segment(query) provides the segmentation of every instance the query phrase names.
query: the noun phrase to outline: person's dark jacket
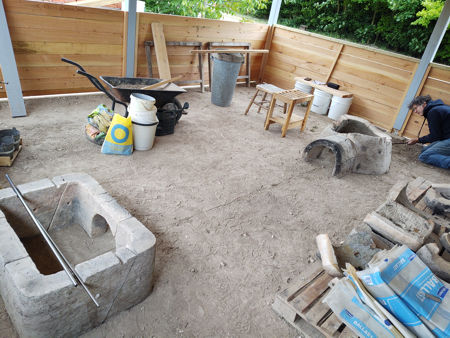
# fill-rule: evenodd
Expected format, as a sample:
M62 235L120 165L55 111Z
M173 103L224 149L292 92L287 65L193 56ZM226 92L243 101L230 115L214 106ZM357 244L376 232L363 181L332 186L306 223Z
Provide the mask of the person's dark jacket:
M419 138L419 143L431 143L437 141L445 140L450 138L450 106L444 104L442 100L438 99L439 100L432 100L427 103L424 109L424 116L428 122L428 126L430 133L427 135Z

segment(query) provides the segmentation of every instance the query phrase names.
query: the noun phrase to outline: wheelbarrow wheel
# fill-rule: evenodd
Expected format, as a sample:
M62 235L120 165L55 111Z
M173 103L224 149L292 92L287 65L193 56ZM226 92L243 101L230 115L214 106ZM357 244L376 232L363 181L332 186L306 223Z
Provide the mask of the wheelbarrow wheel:
M162 107L162 111L170 112L174 112L176 115L176 122L178 122L181 117L183 113L183 107L180 102L180 101L175 98L173 98L172 101L171 101L167 103Z
M173 101L173 102L177 107L177 114L176 118L177 122L178 122L182 115L183 107L178 99L174 98Z

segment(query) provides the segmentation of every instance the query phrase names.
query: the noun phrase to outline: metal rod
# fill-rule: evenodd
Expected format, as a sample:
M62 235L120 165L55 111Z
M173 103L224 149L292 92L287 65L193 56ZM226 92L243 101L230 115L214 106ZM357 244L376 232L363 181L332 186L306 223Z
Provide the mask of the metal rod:
M22 194L15 185L7 173L5 176L12 188L15 193L23 205L49 246L52 251L67 274L75 287L79 283L85 290L98 308L99 304L98 303L87 287L84 283L79 275L69 262L64 256L40 222L35 216L25 201Z

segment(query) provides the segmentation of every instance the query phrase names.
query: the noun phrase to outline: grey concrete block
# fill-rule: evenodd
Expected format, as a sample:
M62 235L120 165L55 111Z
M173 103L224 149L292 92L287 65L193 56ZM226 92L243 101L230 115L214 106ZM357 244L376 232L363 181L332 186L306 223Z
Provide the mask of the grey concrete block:
M124 309L129 308L142 301L151 293L153 286L152 272L154 267L155 257L155 245L148 250L132 258L128 262L128 266L130 266L130 270L126 277L124 284L128 288L121 288L112 306L108 315L108 318L121 311ZM133 290L133 293L126 289L129 288Z
M156 240L153 234L140 223L135 217L120 222L115 239L116 239L116 247L125 247L132 251L133 253L138 254L144 252L148 250L156 244Z
M381 251L381 249L377 247L373 239L374 234L371 228L364 224L360 224L351 231L344 241L342 245L334 248L340 267L345 268L345 263L349 263L357 269L361 270L367 268L368 263L377 252Z
M5 188L0 190L0 200L2 200L10 198L17 196L16 195L13 190L12 188Z
M118 227L121 222L126 220L132 218L132 216L127 210L120 206L118 202L109 195L107 194L102 194L97 196L97 200L99 204L99 207L102 211L102 213L110 226L111 232L115 235Z
M85 189L89 190L90 194L94 195L106 193L106 192L98 183L94 178L89 175L85 173L72 173L54 177L52 180L56 186L60 186L65 184L74 182L80 185L83 185Z
M18 190L24 195L34 192L37 192L42 193L43 190L49 189L53 189L55 186L51 180L47 179L43 179L36 181L27 183L19 185L17 185Z
M14 231L9 225L6 218L0 218L0 269L3 269L5 265L11 262L24 258L28 256L27 252L18 238L16 233Z

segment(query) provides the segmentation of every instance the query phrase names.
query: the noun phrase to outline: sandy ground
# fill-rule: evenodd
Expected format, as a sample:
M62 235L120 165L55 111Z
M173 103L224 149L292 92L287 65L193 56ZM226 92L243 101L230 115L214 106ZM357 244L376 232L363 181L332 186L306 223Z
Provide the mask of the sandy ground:
M28 117L11 119L8 104L0 103L0 128L17 127L22 134L24 146L12 168L0 168L0 187L8 186L3 174L8 173L17 184L73 172L88 172L118 201L156 235L157 243L154 289L151 295L141 303L119 314L88 333L83 337L223 337L228 336L251 337L293 337L299 334L274 313L271 307L275 294L316 260L315 236L326 231L334 243L341 241L365 216L384 201L390 188L400 179L411 179L421 176L433 182L449 182L449 172L420 163L417 159L420 146L394 145L390 171L387 175L373 176L351 174L339 179L331 177L331 167L325 163L306 163L301 158L301 152L330 121L327 117L311 114L304 134L291 129L283 140L280 136L280 127L273 124L268 132L263 129L264 114L257 114L254 107L247 117L243 114L255 88L237 88L231 108L220 108L210 104L210 94L193 90L179 96L180 101L190 103L189 114L182 117L173 135L158 137L152 151L136 152L130 157L102 155L99 147L87 141L83 133L86 116L100 103L111 104L105 96L98 95L27 100ZM10 337L16 335L6 314L0 311L0 337Z

